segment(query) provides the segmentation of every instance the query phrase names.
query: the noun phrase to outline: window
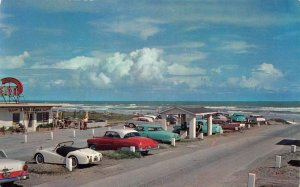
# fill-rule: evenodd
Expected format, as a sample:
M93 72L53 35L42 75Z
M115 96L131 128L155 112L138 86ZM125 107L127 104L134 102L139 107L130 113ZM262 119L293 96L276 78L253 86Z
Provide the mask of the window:
M148 127L148 131L163 131L162 127Z
M131 132L133 133L128 133L123 137L126 138L135 137L140 136L140 134L136 132Z
M137 131L144 131L144 127L140 126L138 126L134 129Z
M15 124L20 122L20 113L13 113L13 123Z
M37 113L37 122L48 122L49 118L49 112L41 112Z
M116 138L120 138L120 136L117 132L111 131L107 131L104 136L105 137Z

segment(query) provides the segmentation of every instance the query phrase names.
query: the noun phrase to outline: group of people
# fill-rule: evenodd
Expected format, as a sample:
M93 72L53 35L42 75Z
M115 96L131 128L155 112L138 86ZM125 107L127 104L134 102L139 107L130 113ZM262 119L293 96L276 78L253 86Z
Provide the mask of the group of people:
M71 124L74 123L75 126L73 127L77 128L79 124L80 131L81 130L87 130L87 126L88 118L84 118L82 119L78 122L70 121L70 120L68 121L64 119L60 120L59 120L55 118L53 120L53 128L57 128L55 127L62 128L68 128L73 125Z
M80 124L80 130L87 130L87 124L88 120L89 119L85 118L83 119L79 122Z

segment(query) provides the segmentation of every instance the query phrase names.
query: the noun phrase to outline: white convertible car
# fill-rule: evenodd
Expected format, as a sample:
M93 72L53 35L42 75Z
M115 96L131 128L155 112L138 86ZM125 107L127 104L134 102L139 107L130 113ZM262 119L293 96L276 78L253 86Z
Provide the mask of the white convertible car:
M27 171L28 167L25 161L16 160L12 159L8 159L7 156L3 150L0 150L0 186L12 186L13 181L24 180L29 179Z
M71 158L72 160L72 167L75 168L79 165L91 164L102 160L103 158L102 154L89 148L79 148L73 147L74 142L73 141L69 141L67 142L63 142L59 143L56 147L45 148L41 148L37 149L34 155L34 158L37 164L46 163L61 164L65 164L66 162L66 158Z

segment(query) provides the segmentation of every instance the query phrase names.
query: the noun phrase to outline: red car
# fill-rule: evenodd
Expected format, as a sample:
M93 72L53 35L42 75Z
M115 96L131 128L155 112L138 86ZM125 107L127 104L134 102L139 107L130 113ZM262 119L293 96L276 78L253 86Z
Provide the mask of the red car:
M102 137L97 137L90 139L87 140L88 146L90 148L96 150L94 149L103 150L116 150L124 148L128 148L132 146L135 146L136 151L140 152L143 155L147 155L150 149L158 149L158 142L149 138L143 137L141 137L139 133L137 131L130 129L114 129L112 130L106 131L105 135Z
M220 124L222 127L222 129L227 130L236 130L237 127L237 130L240 130L244 128L245 128L245 124L243 123L238 123L234 122L236 123L230 123Z

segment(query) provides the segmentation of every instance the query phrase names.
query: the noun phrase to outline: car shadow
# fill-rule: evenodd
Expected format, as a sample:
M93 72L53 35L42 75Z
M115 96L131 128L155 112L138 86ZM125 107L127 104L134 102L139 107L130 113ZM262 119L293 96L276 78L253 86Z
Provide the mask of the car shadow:
M76 169L83 169L90 168L97 165L98 164L88 164L84 165L78 165L78 168Z

